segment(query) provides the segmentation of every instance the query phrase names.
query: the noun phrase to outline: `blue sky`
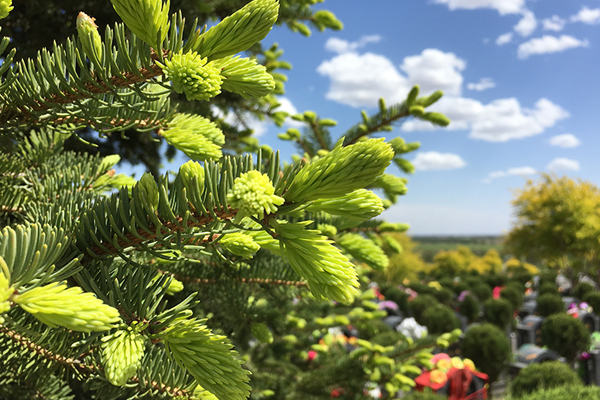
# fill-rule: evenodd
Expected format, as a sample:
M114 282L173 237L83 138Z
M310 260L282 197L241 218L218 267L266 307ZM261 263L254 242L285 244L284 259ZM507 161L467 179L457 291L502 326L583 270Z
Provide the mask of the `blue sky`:
M384 135L389 139L399 136L410 142L421 141L421 148L407 157L418 169L409 178L409 192L382 215L389 221L410 223L412 235L459 235L502 234L510 229L513 211L510 203L515 190L523 187L527 179L536 179L541 171L588 180L600 186L600 138L598 132L600 80L598 76L600 32L600 0L326 0L314 8L331 10L344 24L344 31L315 32L308 38L282 27L273 29L263 42L267 47L276 42L285 52L282 58L292 64L285 96L281 98L282 108L292 113L313 110L322 118L332 118L339 122L331 131L336 138L360 120L360 111L376 112L377 98L382 97L390 104L403 100L412 85L419 84L424 95L441 88L446 96L430 110L443 112L453 121L448 128L435 129L428 123L409 120ZM251 123L262 143L281 150L284 158L289 159L296 149L276 137L292 124L280 128L256 121ZM175 169L186 160L178 159L165 167ZM403 175L394 165L386 172Z
M339 121L332 134L339 136L349 127L360 121L360 109L375 113L377 98L384 97L389 104L403 100L412 84L419 84L425 94L441 88L445 93L444 99L430 109L445 113L454 122L446 129L435 129L428 123L409 120L384 136L388 138L399 136L410 142L421 141L421 149L408 156L418 169L409 179L409 193L384 214L386 220L411 223L410 234L500 234L509 230L512 216L511 200L515 189L522 188L527 178L537 179L538 172L552 172L600 184L600 159L597 155L600 142L597 133L600 114L596 93L600 93L599 64L600 0L555 0L327 0L316 7L331 10L344 24L344 30L317 32L307 38L283 28L275 28L263 42L267 45L277 42L285 52L283 58L293 64L282 102L289 111L313 110L323 117ZM294 150L275 136L286 129L257 125L261 141L289 156ZM393 165L387 172L402 175Z

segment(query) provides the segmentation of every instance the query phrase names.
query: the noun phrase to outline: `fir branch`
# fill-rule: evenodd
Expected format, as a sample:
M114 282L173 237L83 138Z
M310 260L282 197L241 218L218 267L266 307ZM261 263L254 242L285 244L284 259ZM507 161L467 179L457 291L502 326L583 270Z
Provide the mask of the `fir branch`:
M286 286L307 287L307 283L303 281L293 281L277 279L261 278L235 278L234 280L241 283L249 283L264 284L282 286ZM220 281L218 279L196 278L188 277L175 274L174 275L175 278L183 282L200 285L209 284L216 284Z

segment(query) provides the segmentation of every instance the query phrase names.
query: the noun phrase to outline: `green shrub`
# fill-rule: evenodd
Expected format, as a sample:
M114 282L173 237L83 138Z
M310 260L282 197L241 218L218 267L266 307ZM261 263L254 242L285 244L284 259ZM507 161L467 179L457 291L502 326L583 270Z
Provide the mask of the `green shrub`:
M454 283L454 279L450 277L444 277L440 279L439 278L438 282L441 286L446 288L453 289Z
M459 304L459 312L468 319L469 323L475 322L479 315L480 310L479 301L473 295L469 294L470 295L465 296L464 300Z
M361 339L370 340L374 337L380 334L393 331L390 327L381 320L377 319L373 319L368 321L361 323L355 325Z
M589 332L582 321L565 313L560 313L551 315L543 321L541 328L541 336L542 343L559 354L564 357L570 362L574 360L578 352L586 349L589 344Z
M557 294L547 293L538 297L537 302L537 312L540 316L547 317L551 315L556 313L560 313L565 311L565 307L563 302L561 296Z
M491 274L486 276L484 280L491 288L493 288L497 286L503 286L508 282L508 278L504 275Z
M466 332L463 340L460 345L461 353L465 358L470 358L474 363L478 370L479 370L489 375L490 383L496 381L499 375L505 368L512 355L510 343L504 331L492 324L487 323L470 327Z
M430 393L420 392L415 391L413 392L412 392L408 395L402 398L402 399L407 400L445 400L448 399L444 396L439 395L434 393Z
M426 309L421 315L422 324L428 328L429 334L442 334L446 332L449 332L460 327L460 321L457 317L452 309L445 305L440 304Z
M394 331L390 331L386 332L382 332L374 336L369 340L374 344L378 344L382 346L389 346L394 345L401 341L405 340L406 338L402 333Z
M504 330L512 320L514 311L513 311L511 303L507 300L503 298L495 299L491 298L484 302L484 320Z
M480 284L484 283L480 276L466 276L464 280L466 284L470 286L468 287L473 287Z
M595 292L590 292L585 295L582 300L588 303L593 309L596 314L600 315L600 292L599 292L593 291Z
M476 285L472 287L470 291L475 295L480 302L483 302L487 300L492 297L493 293L492 289L489 285L485 283L481 283Z
M556 284L552 282L543 282L545 283L541 284L538 290L538 296L541 296L545 294L559 294L558 288Z
M422 325L422 320L421 318L423 313L426 309L431 308L438 304L440 304L434 296L427 294L423 294L425 295L420 295L408 303L413 316L418 323Z
M391 287L381 288L381 292L384 296L386 300L389 300L394 302L398 305L400 310L406 313L408 312L408 295L402 290L396 287Z
M526 395L518 400L594 400L600 399L600 387L596 386L570 386L562 386L547 390L542 390Z
M525 269L523 268L519 268L513 272L511 280L516 281L523 285L524 285L533 278L533 274L532 274Z
M587 294L595 291L594 286L590 284L583 282L578 284L574 287L572 292L573 296L579 299L583 299L585 296Z
M540 287L545 283L551 283L556 284L557 271L553 270L549 270L551 271L547 271L540 274L540 278L539 283Z
M470 287L467 283L463 281L458 281L453 287L454 293L456 293L458 295L462 292L470 289Z
M451 305L454 298L454 293L451 289L447 288L443 288L440 290L438 290L433 293L434 297L441 303L445 305L450 306Z
M567 385L581 386L582 382L578 375L567 365L557 361L550 361L538 364L532 364L521 370L510 385L510 391L513 397L517 398L541 389L550 389L556 387Z
M423 295L428 294L433 295L436 290L437 292L437 289L421 283L419 282L412 282L407 286L411 289L415 291L420 295Z
M513 286L508 286L501 290L501 297L509 301L512 306L512 311L519 309L522 304L523 300L523 292L519 290Z
M514 289L522 295L525 291L525 285L522 283L516 280L511 280L506 284L506 288L512 288Z

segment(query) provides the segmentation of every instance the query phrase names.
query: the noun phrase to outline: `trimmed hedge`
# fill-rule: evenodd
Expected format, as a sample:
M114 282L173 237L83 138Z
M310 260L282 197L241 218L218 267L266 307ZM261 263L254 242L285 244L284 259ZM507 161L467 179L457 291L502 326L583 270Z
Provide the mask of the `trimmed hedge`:
M419 324L423 325L421 318L426 309L431 308L439 304L440 304L436 298L429 294L422 294L424 295L419 295L414 299L408 303L413 316Z
M579 299L583 299L585 296L587 294L595 291L594 286L590 284L583 282L578 284L574 287L572 292L573 296Z
M565 313L560 313L551 315L542 323L540 336L543 344L567 359L568 362L572 362L579 351L583 351L589 347L589 331L581 320Z
M478 370L488 374L491 383L496 381L501 372L505 369L509 360L512 359L512 354L510 342L504 331L492 324L487 323L485 324L471 326L466 332L460 346L462 356L466 358L470 358L474 363Z
M450 306L451 305L454 298L454 293L451 289L443 287L441 290L438 290L433 293L434 297L441 303L445 305Z
M493 294L492 288L487 284L486 283L482 283L480 284L474 285L470 290L470 292L474 294L479 300L481 302L483 302L491 298Z
M558 288L556 284L552 282L543 282L545 283L541 284L538 290L538 296L542 296L542 295L550 293L551 294L559 294Z
M470 294L465 296L464 300L459 304L459 312L468 319L469 323L475 322L478 318L480 310L479 303L475 296Z
M553 314L560 313L565 311L565 307L563 302L561 296L557 294L547 293L540 296L537 300L537 311L540 316L547 317Z
M505 330L508 325L512 320L513 316L513 307L511 303L507 300L503 298L495 299L491 298L484 302L484 320L488 322L493 324L501 329Z
M516 398L532 393L541 389L549 389L565 385L582 386L582 382L578 375L567 365L557 361L550 361L537 364L532 364L521 370L511 383L510 388L511 395Z
M500 294L501 298L503 298L507 300L511 303L512 307L512 311L519 309L522 304L523 300L523 291L517 288L521 286L517 283L517 285L509 285L501 290Z
M425 310L422 314L421 318L422 320L422 324L428 328L429 334L442 334L461 327L460 322L452 309L445 305L439 304Z
M582 300L586 302L592 307L594 312L598 315L600 315L600 292L593 291L595 292L590 292L585 295Z
M595 400L600 399L600 387L596 386L563 386L547 390L541 390L522 397L520 400Z

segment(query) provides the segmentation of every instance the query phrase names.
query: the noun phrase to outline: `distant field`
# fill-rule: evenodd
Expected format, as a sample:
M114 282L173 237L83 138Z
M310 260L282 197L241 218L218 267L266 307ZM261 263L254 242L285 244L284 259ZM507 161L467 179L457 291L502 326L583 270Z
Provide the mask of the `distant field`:
M457 246L461 245L468 246L474 254L481 256L485 254L488 250L493 249L497 250L502 257L503 249L502 243L504 238L503 236L412 236L413 242L419 243L414 250L421 253L423 260L427 262L432 262L435 255L440 251L455 250Z

